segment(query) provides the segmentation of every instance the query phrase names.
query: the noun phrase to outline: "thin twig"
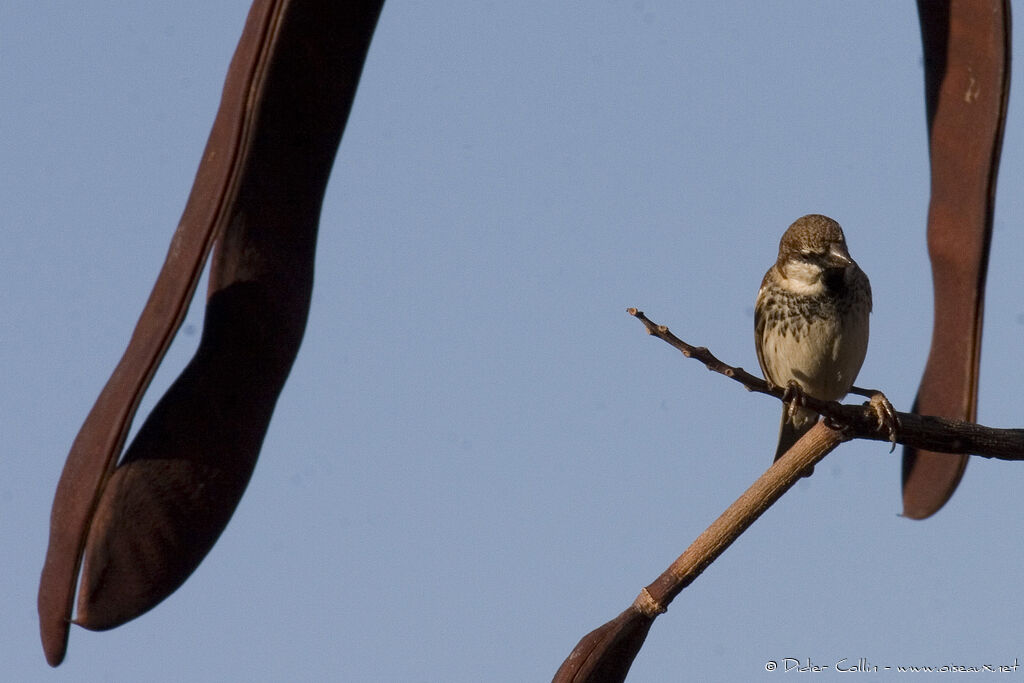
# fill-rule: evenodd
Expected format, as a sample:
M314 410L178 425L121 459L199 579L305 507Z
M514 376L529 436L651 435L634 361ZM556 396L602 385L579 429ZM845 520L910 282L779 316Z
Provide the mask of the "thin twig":
M896 412L899 428L895 436L896 442L924 450L954 454L968 453L977 456L1011 461L1024 460L1024 430L991 428L970 422L911 413ZM735 380L751 391L770 395L782 400L786 388L772 386L741 368L728 365L716 357L705 347L693 346L680 339L665 326L656 324L635 308L628 308L627 312L642 322L648 333L664 341L688 357L700 361L710 370ZM849 438L889 441L891 436L885 428L880 429L876 411L867 405L842 404L831 401L823 401L804 395L802 405L826 417Z

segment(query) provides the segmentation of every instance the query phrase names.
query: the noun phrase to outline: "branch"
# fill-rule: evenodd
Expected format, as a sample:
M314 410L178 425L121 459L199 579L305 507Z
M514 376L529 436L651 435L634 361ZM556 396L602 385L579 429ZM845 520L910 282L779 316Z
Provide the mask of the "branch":
M869 406L843 405L806 396L804 405L828 418L817 424L763 474L717 519L652 583L643 589L632 605L615 618L583 637L555 675L553 683L623 681L654 620L684 588L694 581L739 536L802 477L803 473L844 441L859 438L889 441L889 433L880 430L876 411ZM965 453L1007 460L1024 460L1024 430L991 428L967 422L896 412L899 428L895 438L900 443L939 452ZM671 333L667 327L653 323L639 310L631 308L627 311L644 324L648 332L714 371L738 381L749 390L783 399L785 388L770 386L765 380L718 360L707 348L691 346Z
M819 461L847 438L843 432L832 428L823 421L817 424L774 464L717 519L652 583L643 589L632 605L613 620L584 636L561 666L553 679L554 683L592 683L608 681L623 681L655 618L665 611L674 597L697 578L737 538L776 501L800 479L805 471Z
M952 454L966 454L1004 460L1024 460L1024 430L991 428L970 422L911 413L896 412L899 426L896 436L896 442L919 449ZM764 379L755 376L741 368L728 365L717 358L705 347L695 347L678 338L665 326L656 324L636 308L628 308L627 312L642 322L648 333L662 340L682 352L684 356L700 361L710 370L724 375L744 385L748 390L773 396L781 400L785 391L784 387L770 386ZM826 417L849 438L859 438L883 441L890 441L889 432L879 427L876 411L865 405L840 404L833 401L823 401L805 395L804 405Z

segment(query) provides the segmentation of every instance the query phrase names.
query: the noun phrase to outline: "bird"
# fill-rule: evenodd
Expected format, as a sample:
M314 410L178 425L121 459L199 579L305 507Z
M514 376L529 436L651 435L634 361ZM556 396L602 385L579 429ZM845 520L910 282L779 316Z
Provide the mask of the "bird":
M850 391L866 356L872 299L869 279L849 254L842 228L835 220L821 214L808 214L794 221L781 237L777 259L764 276L755 303L755 341L757 358L765 379L770 386L797 388L805 394L824 401L838 401ZM784 406L775 458L780 459L818 420L818 413L797 404Z

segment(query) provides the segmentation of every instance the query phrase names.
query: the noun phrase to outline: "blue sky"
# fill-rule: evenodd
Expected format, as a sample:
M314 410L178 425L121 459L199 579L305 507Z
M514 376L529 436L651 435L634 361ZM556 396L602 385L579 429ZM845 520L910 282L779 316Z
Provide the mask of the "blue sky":
M6 590L0 591L0 629L5 677L21 681L193 680L522 681L549 679L581 635L616 615L771 463L780 407L684 359L624 313L632 305L728 362L754 370L752 302L785 227L805 212L827 213L843 224L851 252L871 278L875 297L871 345L858 384L883 389L899 410L912 404L930 340L931 288L924 238L928 185L920 39L914 3L772 2L390 2L384 9L325 200L312 311L303 347L279 402L252 483L219 544L183 588L152 612L110 633L73 630L67 660L57 671L47 667L38 642L35 599L54 487L71 441L127 342L176 226L218 103L220 87L249 5L245 2L52 6L15 0L0 6L0 198L6 229L0 256L0 357L6 381L0 395L0 534ZM657 619L629 680L772 680L763 665L788 657L831 666L844 658L883 666L1012 664L1020 648L1021 467L973 459L953 502L925 523L900 519L899 458L880 443L855 442L840 448L755 524ZM979 420L993 426L1021 426L1021 262L1024 258L1020 95L1010 98L986 305ZM193 354L203 320L200 296L142 406L143 415Z

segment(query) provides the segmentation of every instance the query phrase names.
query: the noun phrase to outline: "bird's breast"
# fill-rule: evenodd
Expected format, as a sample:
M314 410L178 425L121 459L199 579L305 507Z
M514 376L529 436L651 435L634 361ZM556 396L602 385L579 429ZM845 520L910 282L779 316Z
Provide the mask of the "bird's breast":
M808 394L823 400L838 400L847 394L854 382L866 354L868 335L868 309L863 306L844 306L824 298L810 298L782 295L768 316L761 342L767 373L775 384L784 386L795 379Z

